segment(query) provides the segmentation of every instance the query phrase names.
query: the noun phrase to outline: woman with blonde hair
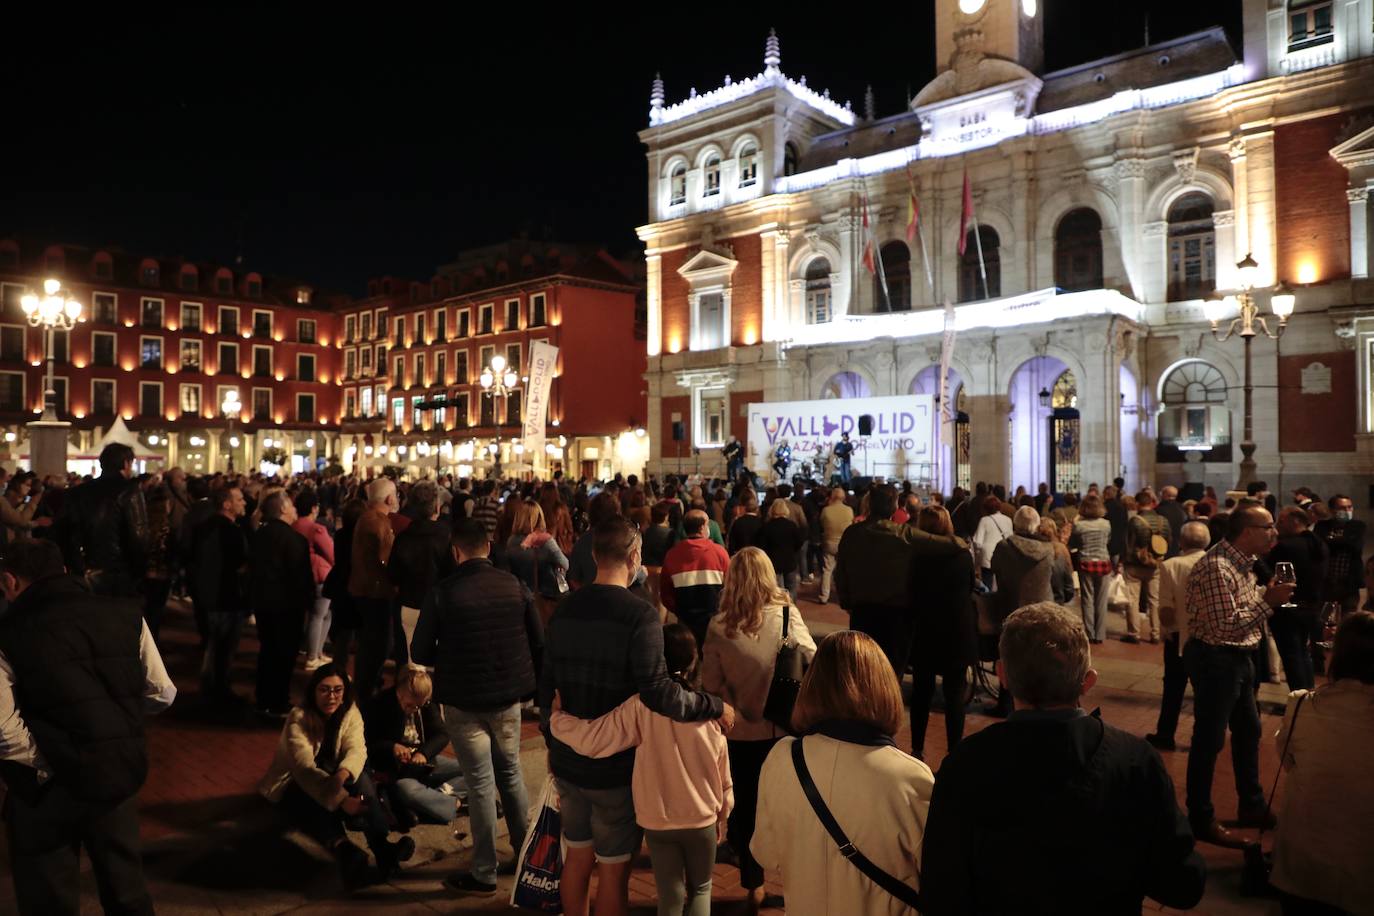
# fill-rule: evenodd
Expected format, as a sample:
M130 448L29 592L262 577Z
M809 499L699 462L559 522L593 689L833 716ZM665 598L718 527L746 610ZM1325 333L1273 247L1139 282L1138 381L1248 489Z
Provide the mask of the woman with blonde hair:
M1059 526L1052 518L1042 517L1038 532L1039 539L1050 542L1054 550L1053 570L1051 574L1051 586L1055 602L1062 604L1070 604L1074 596L1072 561L1069 549L1060 537Z
M770 751L784 732L763 716L786 618L788 643L795 645L808 663L817 651L813 638L787 592L778 586L776 573L766 554L756 547L745 547L731 558L716 615L711 619L703 649L702 688L736 707L736 722L727 741L736 805L729 818L727 837L738 858L742 886L747 889L752 907L777 904L763 900L763 870L750 852L760 771Z
M900 751L893 742L904 712L900 688L887 656L872 638L855 630L842 630L825 638L803 680L792 723L801 737L780 740L763 766L752 852L761 866L781 868L790 916L837 913L906 914L913 907L867 877L842 850L822 822L802 785L805 771L821 802L846 836L852 848L916 896L925 825L935 779L925 763Z
M511 572L523 581L535 595L542 620L546 625L558 601L567 590L566 574L570 563L553 535L547 530L544 513L539 503L531 499L519 500L514 513L511 534L506 543L507 560Z

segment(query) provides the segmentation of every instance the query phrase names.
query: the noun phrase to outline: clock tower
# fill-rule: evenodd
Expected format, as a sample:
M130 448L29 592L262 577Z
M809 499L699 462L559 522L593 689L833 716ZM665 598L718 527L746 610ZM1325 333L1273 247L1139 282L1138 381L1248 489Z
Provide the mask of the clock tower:
M937 73L956 66L955 55L961 50L977 49L985 56L1012 62L1039 76L1043 66L1043 0L936 0L936 61Z

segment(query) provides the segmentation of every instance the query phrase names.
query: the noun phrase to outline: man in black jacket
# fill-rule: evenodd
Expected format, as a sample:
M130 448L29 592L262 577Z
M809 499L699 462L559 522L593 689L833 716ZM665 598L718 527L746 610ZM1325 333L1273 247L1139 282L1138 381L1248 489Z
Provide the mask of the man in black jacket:
M134 452L129 446L112 443L103 448L99 457L101 476L74 489L66 496L61 514L55 526L54 536L62 550L67 567L76 575L83 575L95 594L130 597L139 595L150 544L150 536L146 504L139 482L132 479Z
M396 536L387 563L387 575L396 587L403 629L408 635L413 632L425 596L435 584L453 573L456 568L450 544L450 525L439 520L439 488L431 481L421 480L412 487L407 498L406 509L413 522Z
M309 545L305 538L291 527L296 518L294 506L284 490L275 490L261 504L262 523L253 535L250 548L251 600L260 642L257 670L256 703L258 712L270 718L284 719L290 710L290 679L303 636L304 622L314 602L314 584Z
M922 912L931 916L1006 913L1048 913L1089 916L1139 916L1146 895L1170 908L1189 909L1202 898L1206 872L1187 821L1178 808L1173 784L1156 751L1140 739L1108 725L1079 708L1079 699L1096 683L1087 637L1078 618L1051 602L1025 606L1006 619L999 643L998 673L1012 693L1016 710L1008 720L965 739L945 759L935 786L923 843Z
M214 701L230 701L236 699L230 687L229 670L239 642L240 631L247 603L243 580L247 570L248 552L247 541L239 522L244 516L246 505L241 490L235 486L227 486L213 492L209 501L215 512L195 529L189 579L191 596L196 608L197 617L204 620L205 631L204 658L201 674L202 694Z
M1308 647L1308 639L1319 622L1323 586L1328 562L1328 546L1309 529L1310 519L1307 512L1298 506L1288 506L1280 511L1277 521L1278 540L1265 559L1273 569L1279 561L1292 563L1296 579L1296 586L1292 600L1293 607L1279 606L1269 623L1283 664L1289 690L1312 689L1315 685L1315 673L1312 656Z
M497 872L495 792L501 797L512 846L518 851L526 833L528 801L520 764L520 701L535 692L535 673L543 648L542 628L532 594L519 579L494 567L489 559L490 546L484 525L474 518L456 521L451 539L459 566L454 574L436 585L425 597L410 649L415 663L434 666L434 697L444 705L444 722L467 782L473 844L471 871L451 874L445 884L463 892L495 893Z
M142 872L136 797L148 774L142 717L170 706L176 694L137 603L94 596L76 579L65 574L59 549L47 541L18 541L7 546L0 568L0 587L11 606L0 623L0 775L7 785L6 822L17 908L20 914L76 914L80 907L79 850L84 846L91 861L103 908L107 913L152 914L153 907Z

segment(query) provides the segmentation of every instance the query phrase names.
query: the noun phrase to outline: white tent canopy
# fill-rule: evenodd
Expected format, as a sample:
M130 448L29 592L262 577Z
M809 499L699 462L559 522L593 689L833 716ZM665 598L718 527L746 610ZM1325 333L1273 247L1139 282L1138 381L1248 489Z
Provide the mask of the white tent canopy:
M163 457L142 444L138 439L127 427L122 417L117 416L109 428L105 430L93 445L92 450L93 455L98 456L105 446L111 444L118 444L125 445L134 450L136 457L144 459L154 459Z

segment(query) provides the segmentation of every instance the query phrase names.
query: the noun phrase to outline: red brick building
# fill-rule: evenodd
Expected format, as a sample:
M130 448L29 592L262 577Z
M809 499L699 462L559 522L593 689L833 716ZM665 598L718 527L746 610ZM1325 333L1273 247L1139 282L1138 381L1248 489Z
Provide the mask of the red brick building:
M28 291L41 292L44 278L56 277L83 307L81 322L71 331L54 334L55 382L59 418L72 422L69 456L89 456L104 431L119 417L140 440L139 457L200 472L224 467L231 452L239 467L256 466L265 448L280 448L295 459L283 463L302 468L332 454L339 418L337 315L309 284L280 280L225 266L135 255L118 250L0 239L0 423L5 427L0 458L14 464L28 455L24 424L41 413L45 371L43 330L29 325L19 300ZM243 409L230 423L220 408L230 390L236 391Z

